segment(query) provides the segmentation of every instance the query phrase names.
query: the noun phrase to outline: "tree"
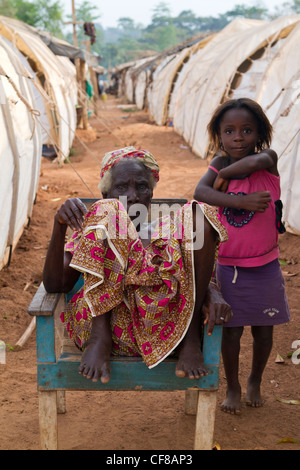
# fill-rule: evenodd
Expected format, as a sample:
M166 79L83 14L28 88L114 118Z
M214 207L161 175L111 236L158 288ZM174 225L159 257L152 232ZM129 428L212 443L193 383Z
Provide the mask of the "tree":
M164 26L166 26L170 24L171 18L171 12L167 3L163 2L160 2L159 4L154 7L153 12L152 19L151 17L153 27Z
M118 27L120 28L126 33L135 29L135 25L134 20L128 17L122 17L118 19Z
M61 37L63 11L63 7L60 2L60 0L37 0L33 2L28 0L10 0L12 1L2 0L0 4L0 13L6 16L16 18L32 26L48 31L57 36Z
M300 12L300 0L293 0L290 2L283 2L280 6L276 6L275 9L274 13L271 13L270 16L271 19L276 18L282 16L293 14L299 14Z
M92 4L87 0L84 0L76 9L76 17L77 21L92 22L94 22L100 18L101 16L100 12L98 11L98 7Z
M98 7L92 4L88 0L84 0L79 6L76 6L76 21L83 23L93 23L98 20L101 16L100 12L98 11ZM84 32L83 24L79 24L76 29L77 32L78 46L82 48L82 43L86 43L87 37ZM96 37L96 43L91 46L92 50L98 50L98 46L102 43L103 38L103 34L97 30ZM73 43L73 33L68 33L66 37L69 42ZM68 21L72 21L72 15L67 15Z
M201 18L196 17L196 15L190 10L183 10L177 17L173 18L173 24L179 29L183 31L185 31L186 36L187 34L191 36L198 32L200 27L201 22Z
M237 17L244 18L259 19L263 19L267 17L268 11L266 8L258 6L247 7L247 6L241 4L237 4L232 10L226 12L225 14L229 20L230 21Z
M63 8L59 0L52 2L45 0L37 0L37 4L39 9L40 18L37 26L38 26L47 31L58 37L62 37L63 36L61 32L62 26Z
M182 41L186 33L175 25L168 6L165 2L160 2L153 10L153 12L151 24L144 29L141 40L143 43L148 45L148 48L158 51L162 51L176 45L177 44Z
M292 9L294 13L299 14L300 14L300 0L293 0L292 5Z
M9 17L15 17L16 12L16 8L15 7L10 0L0 0L0 15L1 15Z

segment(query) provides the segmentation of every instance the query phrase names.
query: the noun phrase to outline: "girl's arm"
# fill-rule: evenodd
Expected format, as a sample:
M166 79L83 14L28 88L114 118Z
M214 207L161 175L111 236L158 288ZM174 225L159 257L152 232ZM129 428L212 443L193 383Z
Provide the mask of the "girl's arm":
M233 179L240 176L252 174L256 171L264 169L268 170L271 173L278 176L277 163L278 158L276 152L270 149L267 149L262 152L245 157L221 169L219 173L219 177L225 179Z
M230 207L236 209L244 209L257 212L264 212L271 200L270 193L267 191L260 191L249 194L245 196L241 195L237 195L227 194L218 190L214 189L214 185L217 175L219 179L221 172L230 167L223 168L224 157L215 157L212 161L210 166L214 167L217 171L217 172L209 168L205 175L200 180L196 188L194 195L194 199L214 206L225 207ZM222 176L221 179L228 179ZM247 157L242 160L246 160Z

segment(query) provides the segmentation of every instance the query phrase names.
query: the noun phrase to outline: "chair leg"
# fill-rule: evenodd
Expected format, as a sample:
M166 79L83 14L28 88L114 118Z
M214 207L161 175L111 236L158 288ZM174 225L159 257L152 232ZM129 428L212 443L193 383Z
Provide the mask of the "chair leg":
M215 422L215 418L217 399L217 391L203 391L199 391L197 413L196 418L195 437L194 450L212 450L213 446L214 426Z
M196 415L197 413L198 396L199 392L198 390L193 390L189 389L185 391L185 413L189 415Z
M65 391L63 390L58 390L57 393L57 412L58 414L62 414L66 413L66 400Z
M57 391L38 391L39 399L39 416L40 438L41 450L57 450L58 445L57 424Z

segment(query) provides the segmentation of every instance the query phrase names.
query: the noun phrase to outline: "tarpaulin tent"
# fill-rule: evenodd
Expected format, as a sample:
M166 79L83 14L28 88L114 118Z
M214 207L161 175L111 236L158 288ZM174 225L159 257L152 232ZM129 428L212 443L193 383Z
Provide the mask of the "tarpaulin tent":
M0 179L0 269L8 262L11 253L22 233L23 229L31 216L38 183L42 146L42 139L40 127L35 124L35 117L31 113L30 109L36 109L35 100L29 76L18 56L0 35L0 54L1 58L0 71L0 126L1 130L0 149L0 162L1 166ZM19 98L21 93L24 101Z
M0 36L4 37L10 41L14 48L18 49L26 59L28 65L24 64L33 77L35 83L43 97L44 104L43 113L44 113L43 144L56 145L57 147L58 159L62 159L68 156L74 137L76 126L77 85L75 67L71 64L69 59L59 59L47 46L41 39L35 29L15 19L0 16ZM68 67L63 66L62 60L69 61Z
M73 142L76 126L76 107L78 90L74 67L69 58L55 55L47 46L33 28L17 20L0 16L0 124L1 128L0 157L1 172L0 177L0 269L8 262L12 252L30 219L38 187L41 160L43 145L48 144L53 145L56 149L57 158L62 160L68 156Z

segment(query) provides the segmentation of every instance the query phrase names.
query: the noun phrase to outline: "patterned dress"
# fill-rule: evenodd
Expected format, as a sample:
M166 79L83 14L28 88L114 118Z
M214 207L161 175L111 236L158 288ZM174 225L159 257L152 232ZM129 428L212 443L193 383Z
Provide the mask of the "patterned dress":
M195 292L192 241L193 220L192 215L192 203L186 204L172 217L166 216L159 219L149 244L145 249L133 224L124 208L117 199L97 201L86 216L82 232L75 234L65 248L73 254L70 266L83 273L83 286L73 295L61 317L71 337L79 348L83 350L90 335L92 317L111 311L111 324L113 344L113 355L140 355L149 368L154 367L172 352L182 340L192 319ZM220 242L227 240L227 233L213 208L204 204L199 204L202 213L218 233Z

